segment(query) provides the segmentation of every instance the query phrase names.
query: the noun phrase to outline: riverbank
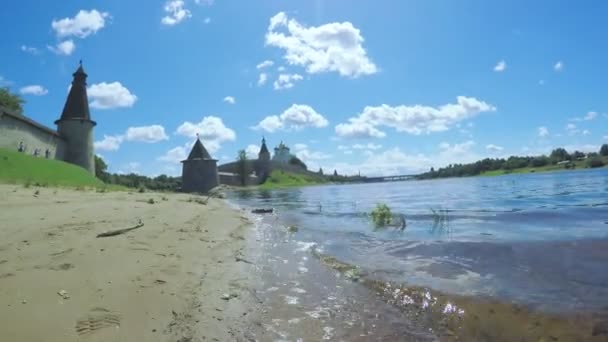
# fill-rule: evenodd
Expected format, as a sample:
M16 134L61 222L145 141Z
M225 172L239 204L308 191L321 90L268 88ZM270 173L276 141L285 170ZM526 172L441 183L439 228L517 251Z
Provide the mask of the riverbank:
M127 192L92 192L61 189L0 185L0 322L0 341L188 341L248 339L255 330L250 324L256 313L256 299L251 295L248 273L252 266L235 260L243 251L250 222L242 213L229 207L222 200L208 199L188 195ZM98 233L137 226L141 222L144 226L120 235L97 238Z

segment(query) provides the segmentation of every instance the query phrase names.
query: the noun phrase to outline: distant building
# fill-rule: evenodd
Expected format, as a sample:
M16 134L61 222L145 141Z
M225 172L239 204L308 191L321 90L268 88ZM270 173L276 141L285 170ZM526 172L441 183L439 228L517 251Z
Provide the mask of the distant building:
M262 144L260 150L258 154L258 159L254 163L255 172L260 182L264 182L270 174L271 170L271 160L270 153L266 145L265 138L262 138Z
M205 193L220 184L217 165L217 160L213 159L203 145L198 136L187 159L182 161L182 192L194 192Z
M52 158L80 166L95 175L94 151L93 146L93 132L96 122L91 120L88 101L86 85L87 76L81 64L73 75L73 81L60 118L56 120L57 130L53 130L23 115L12 112L4 108L0 108L0 147L16 150L23 153L38 155L43 151L46 158Z
M272 161L282 164L288 164L292 156L290 152L290 150L281 140L281 142L278 147L275 147L275 152Z

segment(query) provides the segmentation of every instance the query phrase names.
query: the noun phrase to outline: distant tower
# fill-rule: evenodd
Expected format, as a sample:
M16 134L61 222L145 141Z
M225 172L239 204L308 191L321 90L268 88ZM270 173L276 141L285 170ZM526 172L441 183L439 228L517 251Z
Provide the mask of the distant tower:
M256 174L260 182L264 182L269 175L271 171L270 158L270 153L266 145L265 137L263 137L261 146L260 150L258 154L258 159L256 163Z
M281 140L281 142L278 147L275 147L275 152L272 160L282 164L288 164L292 156L290 152L290 150Z
M206 193L211 189L219 185L219 178L217 166L217 160L213 159L203 145L197 135L197 139L187 159L182 161L182 192L193 192Z
M73 75L72 85L70 90L60 119L56 120L58 134L65 140L65 144L58 145L57 158L62 160L82 167L91 173L95 174L94 152L93 145L93 129L97 122L91 120L90 116L86 86L86 80L87 76L80 62L79 67Z

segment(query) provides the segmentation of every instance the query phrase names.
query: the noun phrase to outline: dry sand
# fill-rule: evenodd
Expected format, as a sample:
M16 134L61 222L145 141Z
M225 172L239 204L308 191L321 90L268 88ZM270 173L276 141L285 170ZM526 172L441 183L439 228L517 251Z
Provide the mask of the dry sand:
M27 188L15 185L0 185L0 341L220 341L251 340L256 327L251 323L256 313L255 296L248 290L250 265L234 260L243 250L249 225L247 218L218 199L210 199L206 205L190 201L191 195L173 194L81 191L49 188ZM99 238L95 235L106 231L134 226L140 220L144 223L143 227L118 236ZM223 293L231 296L229 300L222 299Z

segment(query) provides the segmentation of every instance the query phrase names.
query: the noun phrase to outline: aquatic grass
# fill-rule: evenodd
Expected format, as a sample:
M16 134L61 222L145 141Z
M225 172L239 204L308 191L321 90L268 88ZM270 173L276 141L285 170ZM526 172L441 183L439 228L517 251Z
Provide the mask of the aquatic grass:
M371 216L372 220L377 227L383 227L390 224L392 214L390 208L386 204L382 203L378 203L375 208L371 212Z
M393 214L389 206L383 203L378 203L374 209L372 210L370 215L375 225L376 229L385 227L390 226L399 227L402 231L406 226L406 222L405 215L401 214Z
M431 207L430 209L433 222L431 229L431 233L450 233L451 231L449 212L448 209L441 208L437 209Z

